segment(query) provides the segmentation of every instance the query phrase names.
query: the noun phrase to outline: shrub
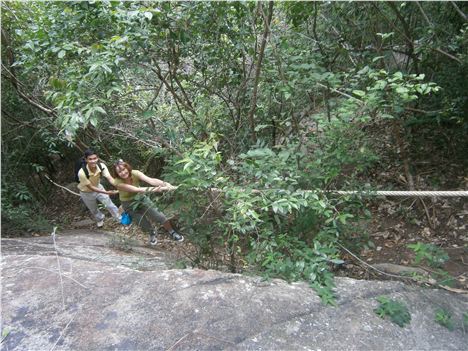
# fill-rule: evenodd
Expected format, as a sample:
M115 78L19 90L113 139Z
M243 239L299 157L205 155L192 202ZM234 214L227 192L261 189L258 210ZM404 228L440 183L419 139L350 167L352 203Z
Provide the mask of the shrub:
M400 301L392 300L385 296L380 296L376 298L380 304L374 311L379 317L384 318L388 317L394 323L401 327L403 327L411 321L411 316L409 312L407 307Z

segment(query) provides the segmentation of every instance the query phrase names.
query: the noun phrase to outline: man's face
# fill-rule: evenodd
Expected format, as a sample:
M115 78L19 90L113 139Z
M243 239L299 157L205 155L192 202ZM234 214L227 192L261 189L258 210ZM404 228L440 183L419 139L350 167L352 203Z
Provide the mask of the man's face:
M86 161L89 166L94 167L97 165L98 160L98 156L94 154L92 155L88 155L90 156L86 157Z

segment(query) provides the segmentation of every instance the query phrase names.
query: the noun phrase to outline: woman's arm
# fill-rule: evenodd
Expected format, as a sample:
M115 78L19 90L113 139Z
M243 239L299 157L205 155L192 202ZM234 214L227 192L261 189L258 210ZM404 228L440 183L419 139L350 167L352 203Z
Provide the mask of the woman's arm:
M135 193L156 192L162 192L166 190L172 190L168 188L160 186L156 187L138 187L128 184L123 183L121 184L116 185L117 189L128 192Z
M121 183L122 184L117 184L116 187L119 191L120 190L133 193L141 193L146 192L146 188L144 187L137 187L129 184Z
M155 190L153 191L159 192L161 191L172 190L176 188L169 183L156 178L152 178L145 175L144 173L140 172L141 173L139 178L146 183L159 188L159 190Z

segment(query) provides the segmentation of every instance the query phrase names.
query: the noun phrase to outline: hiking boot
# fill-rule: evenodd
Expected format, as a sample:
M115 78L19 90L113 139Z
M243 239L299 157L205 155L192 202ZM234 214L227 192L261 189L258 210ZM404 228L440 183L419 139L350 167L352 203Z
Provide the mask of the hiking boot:
M98 228L102 228L104 225L104 220L101 220L97 222L97 226Z
M180 234L175 231L172 231L170 234L173 240L178 242L182 242L184 239L184 237Z
M150 236L150 240L149 243L152 247L153 246L157 244L157 238L156 233L152 233Z

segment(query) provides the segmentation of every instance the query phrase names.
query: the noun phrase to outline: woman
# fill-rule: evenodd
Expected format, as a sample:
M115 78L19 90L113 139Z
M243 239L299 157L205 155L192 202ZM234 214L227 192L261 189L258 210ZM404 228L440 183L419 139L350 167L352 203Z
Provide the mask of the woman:
M177 188L168 183L158 179L146 176L143 172L136 170L132 170L131 166L122 160L118 160L114 165L115 180L114 185L119 191L119 197L123 208L132 218L133 222L137 223L150 237L150 245L157 245L157 232L153 226L152 222L158 222L166 229L175 241L181 242L185 239L181 234L177 233L173 228L170 222L163 213L159 212L149 198L143 196L141 200L135 201L137 194L151 192L162 192L176 189ZM143 181L153 187L140 187L140 181Z

